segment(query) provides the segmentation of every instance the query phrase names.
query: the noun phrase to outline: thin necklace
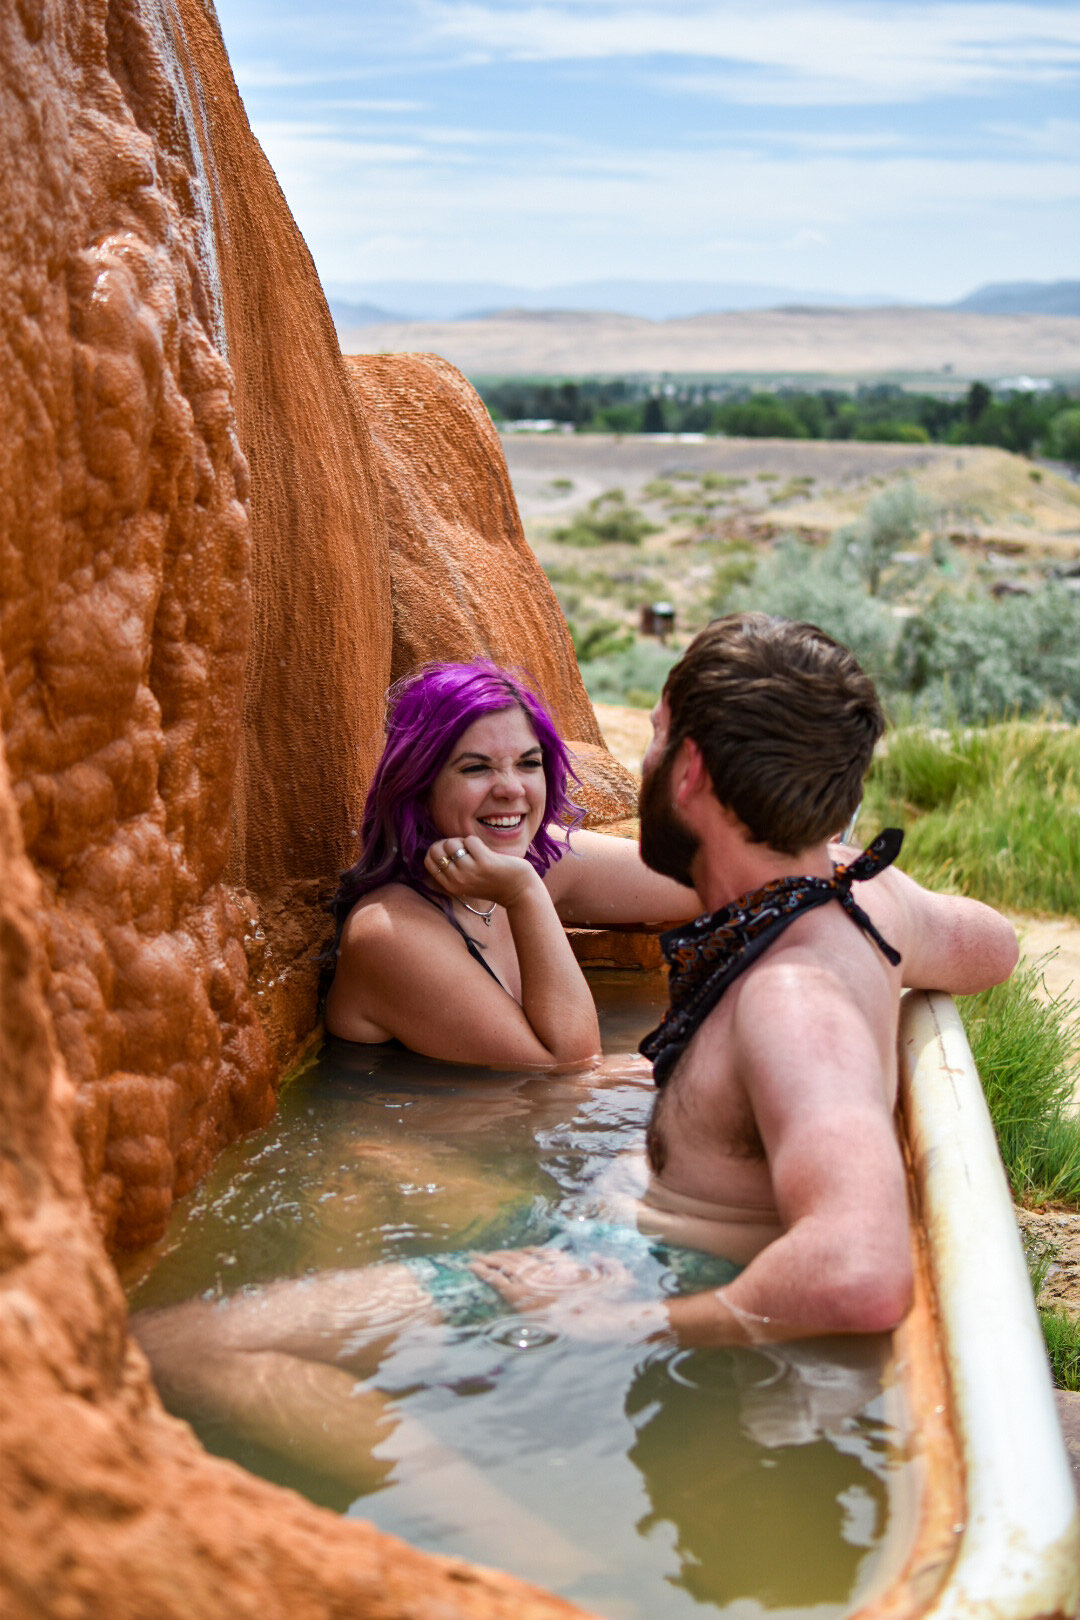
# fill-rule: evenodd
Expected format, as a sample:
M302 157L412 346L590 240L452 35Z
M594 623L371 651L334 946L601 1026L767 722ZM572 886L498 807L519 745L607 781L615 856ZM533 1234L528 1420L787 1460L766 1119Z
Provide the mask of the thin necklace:
M461 903L465 909L475 916L479 917L487 926L490 926L493 914L496 908L497 902L492 902L491 907L485 912L473 907L467 902L461 899Z

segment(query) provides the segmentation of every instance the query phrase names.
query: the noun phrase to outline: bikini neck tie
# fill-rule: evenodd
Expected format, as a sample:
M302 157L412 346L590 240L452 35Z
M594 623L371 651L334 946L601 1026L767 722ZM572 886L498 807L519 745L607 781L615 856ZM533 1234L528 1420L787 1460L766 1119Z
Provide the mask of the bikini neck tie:
M902 830L891 828L884 830L857 859L835 868L833 877L790 876L776 879L714 912L662 934L659 941L669 968L670 1006L659 1026L643 1039L638 1050L653 1062L655 1083L662 1088L686 1045L726 990L798 916L835 899L894 967L900 964L900 955L884 938L851 893L851 884L869 880L895 862L903 841Z

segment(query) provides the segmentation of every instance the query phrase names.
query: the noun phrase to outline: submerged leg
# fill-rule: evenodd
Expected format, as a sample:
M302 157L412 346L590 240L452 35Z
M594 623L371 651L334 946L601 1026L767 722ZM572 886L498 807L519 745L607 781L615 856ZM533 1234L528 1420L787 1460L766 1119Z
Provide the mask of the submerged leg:
M365 1383L396 1335L407 1325L439 1322L439 1312L405 1266L381 1265L357 1271L329 1273L299 1281L282 1281L214 1303L198 1300L133 1316L131 1328L151 1362L158 1389L169 1408L187 1415L222 1422L237 1434L347 1485L360 1495L392 1480L407 1501L467 1554L475 1536L474 1555L513 1564L515 1551L526 1545L542 1560L545 1579L569 1581L598 1566L595 1559L499 1491L479 1470L398 1407L393 1398Z
M190 1300L179 1305L135 1313L130 1326L155 1368L178 1370L204 1356L249 1354L274 1351L342 1368L358 1376L371 1376L394 1339L407 1326L441 1320L430 1298L404 1265L386 1264L351 1270L325 1272L299 1279L283 1279L218 1300Z

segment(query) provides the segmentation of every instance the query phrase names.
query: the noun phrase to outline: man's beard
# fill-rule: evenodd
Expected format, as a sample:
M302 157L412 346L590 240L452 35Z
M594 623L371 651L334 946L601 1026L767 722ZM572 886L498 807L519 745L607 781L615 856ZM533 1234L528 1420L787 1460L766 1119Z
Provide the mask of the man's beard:
M679 817L670 801L670 784L674 754L667 756L643 778L639 795L640 851L644 863L653 870L691 888L694 884L691 867L700 846L700 840Z

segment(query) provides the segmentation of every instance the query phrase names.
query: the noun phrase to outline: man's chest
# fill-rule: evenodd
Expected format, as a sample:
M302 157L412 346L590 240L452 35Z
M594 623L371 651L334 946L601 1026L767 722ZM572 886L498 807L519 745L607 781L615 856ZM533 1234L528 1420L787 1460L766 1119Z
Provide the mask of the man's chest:
M764 1162L764 1151L750 1101L737 1076L724 1030L728 1021L719 1008L693 1036L662 1091L658 1093L649 1130L650 1157L656 1170L655 1143L669 1168L679 1161L707 1159L739 1160L757 1164Z

